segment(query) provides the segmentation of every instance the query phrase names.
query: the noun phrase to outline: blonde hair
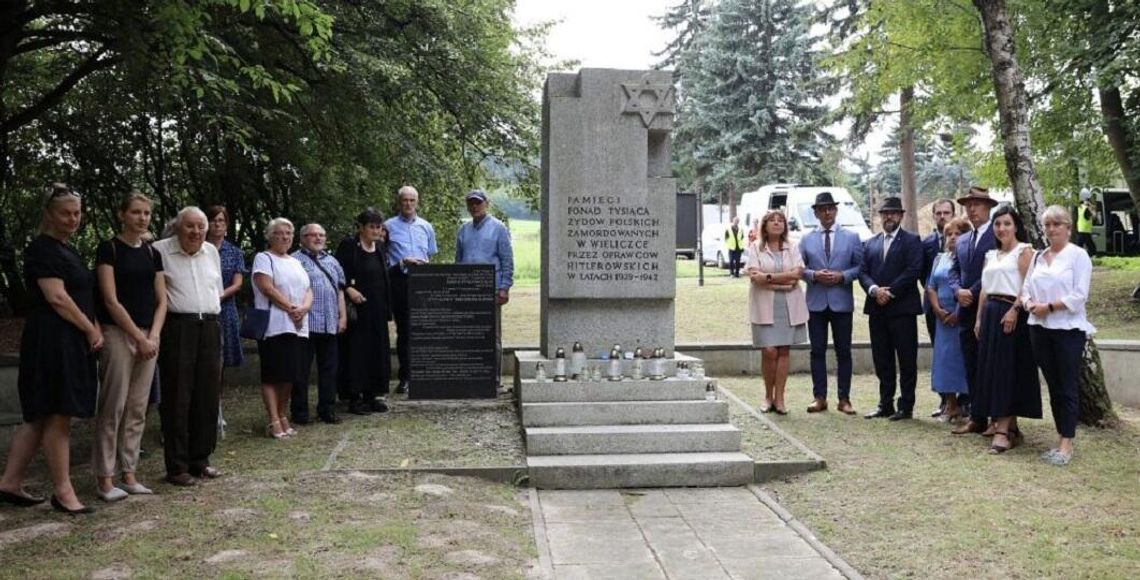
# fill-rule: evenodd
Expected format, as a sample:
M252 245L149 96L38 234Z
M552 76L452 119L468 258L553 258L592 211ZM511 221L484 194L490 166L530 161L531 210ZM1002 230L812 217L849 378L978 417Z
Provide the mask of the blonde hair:
M131 204L137 201L147 204L148 206L152 206L153 204L152 200L143 194L138 189L133 189L123 197L118 208L120 213L126 212L129 208Z
M1046 222L1051 222L1068 226L1071 228L1072 224L1072 219L1070 213L1065 207L1058 205L1050 205L1040 215L1040 220L1043 227Z
M65 198L72 198L82 203L81 197L65 183L59 182L53 182L46 188L42 197L42 207L43 207L39 229L39 233L46 233L49 229L48 222L50 208Z

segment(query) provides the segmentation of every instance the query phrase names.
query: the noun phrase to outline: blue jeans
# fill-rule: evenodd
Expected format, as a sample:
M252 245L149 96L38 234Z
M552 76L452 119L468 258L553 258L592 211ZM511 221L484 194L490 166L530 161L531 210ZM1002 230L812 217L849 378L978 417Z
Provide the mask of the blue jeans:
M325 333L311 333L306 343L299 368L301 373L294 382L291 400L291 414L294 419L306 419L310 418L308 399L310 371L314 355L317 361L318 383L318 394L317 411L321 416L334 411L337 390L338 335Z
M830 327L835 349L838 368L837 373L838 399L849 399L852 373L851 341L852 337L852 312L835 312L830 309L820 311L813 311L809 313L808 329L811 348L810 354L813 389L813 397L820 398L827 398L827 378L826 355L828 343L828 327Z

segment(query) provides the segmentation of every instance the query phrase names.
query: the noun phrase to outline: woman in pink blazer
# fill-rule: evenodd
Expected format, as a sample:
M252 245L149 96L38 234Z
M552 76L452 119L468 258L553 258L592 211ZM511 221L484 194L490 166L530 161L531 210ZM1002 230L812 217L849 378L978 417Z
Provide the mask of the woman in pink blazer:
M804 267L801 255L796 245L787 240L787 220L781 211L770 211L762 218L759 238L747 247L745 270L750 279L749 310L752 327L753 344L762 350L762 373L765 385L765 400L760 411L786 415L785 390L789 369L790 345L806 342L808 313L804 291L799 283Z

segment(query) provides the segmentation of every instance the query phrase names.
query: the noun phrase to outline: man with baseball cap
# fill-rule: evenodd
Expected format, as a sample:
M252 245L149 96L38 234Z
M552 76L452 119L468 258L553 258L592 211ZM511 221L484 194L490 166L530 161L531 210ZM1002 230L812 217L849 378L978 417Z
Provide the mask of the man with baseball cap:
M496 290L496 353L495 362L496 376L501 376L502 343L501 338L501 307L509 301L509 292L513 282L513 251L509 231L503 222L488 213L489 203L486 193L479 189L473 189L465 195L467 210L473 219L460 227L456 239L456 264L492 264L495 268Z

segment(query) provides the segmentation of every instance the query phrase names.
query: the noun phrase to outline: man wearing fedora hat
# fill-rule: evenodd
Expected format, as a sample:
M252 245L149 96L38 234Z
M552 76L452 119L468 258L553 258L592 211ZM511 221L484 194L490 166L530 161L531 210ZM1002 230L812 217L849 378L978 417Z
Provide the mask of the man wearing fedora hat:
M957 320L969 392L976 393L975 381L977 373L978 340L973 330L975 325L978 301L981 290L981 278L986 252L995 248L995 239L990 223L990 212L998 203L984 187L971 186L967 194L956 201L965 208L966 215L975 230L969 236L963 234L958 241L948 279L949 287L956 297L957 305L952 317ZM954 435L985 431L986 416L975 416L971 410L969 423L953 430ZM959 396L959 405L964 407L969 403Z
M883 231L867 242L859 280L867 295L864 312L869 318L873 363L879 382L879 404L865 418L888 417L892 422L913 417L917 378L917 318L922 312L918 280L922 269L923 249L920 237L899 227L905 211L899 197L889 197L879 208ZM896 409L894 398L897 384L901 393Z
M859 275L863 259L863 248L857 232L840 227L836 220L839 206L830 192L820 192L816 197L812 208L819 223L819 227L804 235L800 243L800 250L805 266L803 278L807 284L806 300L809 312L808 328L811 347L811 369L814 401L806 408L810 414L827 410L827 377L826 358L829 326L832 335L837 361L837 378L838 410L849 415L856 414L849 398L852 372L851 343L854 305L853 284Z

